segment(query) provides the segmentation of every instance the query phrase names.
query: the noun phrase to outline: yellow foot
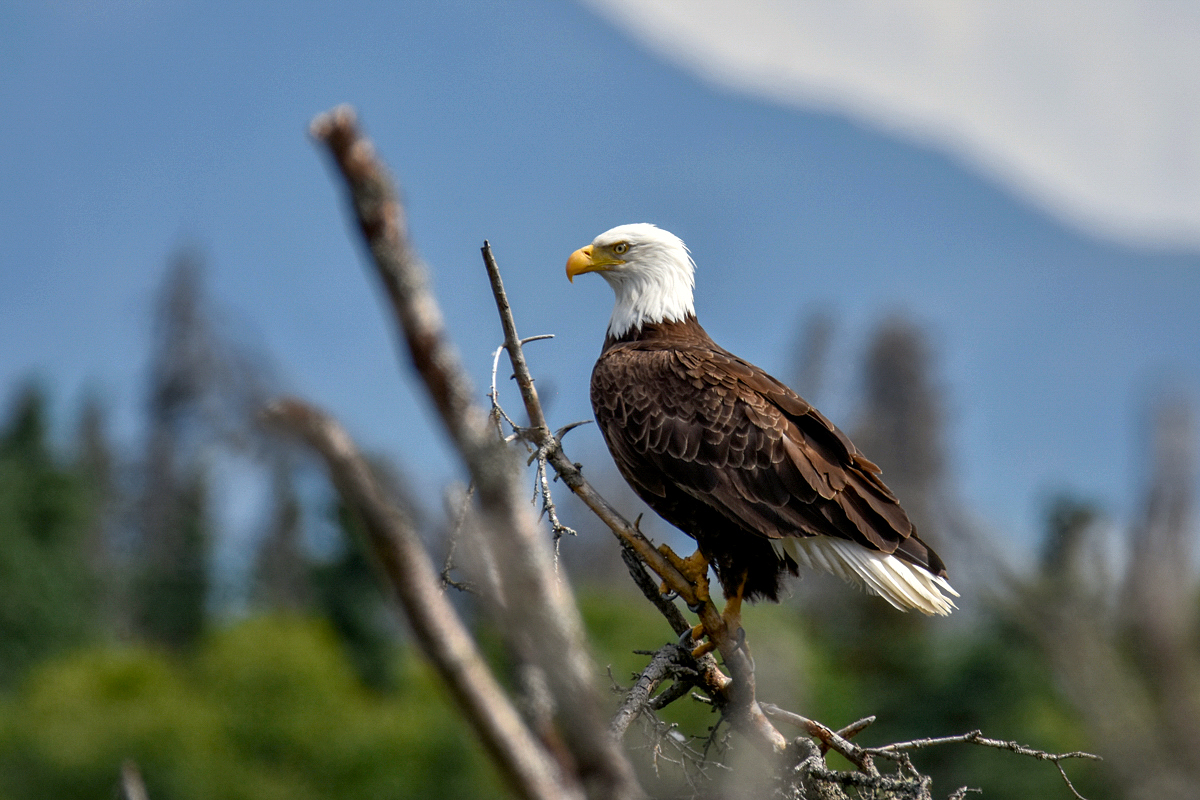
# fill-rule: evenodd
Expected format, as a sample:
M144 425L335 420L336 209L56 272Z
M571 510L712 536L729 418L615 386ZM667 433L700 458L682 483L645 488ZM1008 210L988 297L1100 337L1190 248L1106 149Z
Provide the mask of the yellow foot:
M696 598L700 603L709 599L708 586L708 577L709 563L699 549L689 557L683 559L665 544L658 548L660 553L671 563L696 590Z

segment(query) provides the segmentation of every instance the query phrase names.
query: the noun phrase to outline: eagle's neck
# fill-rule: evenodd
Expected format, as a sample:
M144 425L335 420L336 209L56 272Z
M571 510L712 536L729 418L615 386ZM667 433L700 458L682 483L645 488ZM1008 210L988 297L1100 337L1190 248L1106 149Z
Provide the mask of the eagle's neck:
M668 252L644 258L636 271L610 271L601 273L613 289L616 301L607 332L610 337L618 338L633 330L637 330L648 324L658 324L683 321L694 315L693 285L693 265L685 250L680 253Z
M652 349L661 348L689 348L700 346L712 349L718 349L714 342L697 320L695 314L689 314L683 320L662 322L647 322L640 326L629 329L619 336L614 336L610 333L606 338L603 352L622 344L634 344L644 348L648 346Z

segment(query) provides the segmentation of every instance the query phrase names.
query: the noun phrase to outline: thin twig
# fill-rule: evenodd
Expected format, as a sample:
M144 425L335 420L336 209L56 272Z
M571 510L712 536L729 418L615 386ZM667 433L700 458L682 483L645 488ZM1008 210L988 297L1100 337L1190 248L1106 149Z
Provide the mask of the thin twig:
M1070 759L1103 760L1100 756L1082 751L1054 754L1028 747L1013 741L998 740L984 737L981 731L977 730L965 734L933 738L926 738L891 744L875 748L864 748L865 753L893 758L898 754L907 751L948 744L968 743L1000 749L1041 760L1054 763L1072 794L1080 800L1086 800L1076 789L1068 777L1062 764L1064 760Z
M839 753L866 774L875 776L879 774L873 763L868 752L853 744L825 725L774 705L763 703L762 711L769 717L783 721L800 728L818 740L829 749Z
M537 463L535 480L537 484L542 504L542 512L548 519L551 524L555 556L555 566L557 570L558 562L560 541L564 535L576 536L577 532L572 528L563 524L557 514L557 508L554 502L550 486L548 462L548 452L546 446L540 446L533 457ZM564 434L578 425L578 423L562 429L554 434L554 441L559 442Z
M849 740L875 722L876 717L871 715L848 725L838 731L838 735L845 739Z
M701 737L686 735L679 731L677 724L665 722L653 714L643 714L636 718L645 732L644 739L650 743L645 748L651 752L651 762L656 774L660 775L660 761L678 767L690 787L697 789L702 781L710 784L712 777L709 773L711 768L730 770L727 765L710 756L707 738L703 749L697 749L695 744ZM674 756L668 754L668 748Z
M462 592L474 593L475 589L471 584L453 579L450 574L455 566L453 560L457 545L458 536L465 521L475 489L474 484L470 483L463 494L459 507L447 536L448 542L448 548L441 573L442 589L452 587Z
M506 422L515 433L521 427L507 415L498 399L497 374L500 357L506 348L502 345L494 350L489 395L492 411L492 417L496 426L497 434L506 441L510 441L517 436L514 432L513 437L506 436L500 423L501 419Z
M561 538L565 535L578 535L575 530L563 524L558 516L549 483L546 448L530 446L539 438L533 429L519 426L506 412L499 400L497 377L500 354L506 350L506 345L502 345L494 351L489 396L492 410L491 417L496 427L498 435L506 442L521 440L533 451L528 463L537 462L534 495L541 498L541 513L548 517L551 525L554 550L554 568L558 570ZM554 440L559 441L569 431L588 421L567 425L554 433ZM521 339L518 345L553 338L551 333ZM512 434L506 435L503 428L504 421L513 430Z

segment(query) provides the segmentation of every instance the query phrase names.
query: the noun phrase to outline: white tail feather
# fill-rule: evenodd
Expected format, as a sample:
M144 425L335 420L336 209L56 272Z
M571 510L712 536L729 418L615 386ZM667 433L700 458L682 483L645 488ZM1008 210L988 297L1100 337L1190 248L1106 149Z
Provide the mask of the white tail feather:
M949 596L959 596L946 579L932 574L893 555L870 550L853 542L826 536L800 538L790 537L770 541L777 556L781 559L788 555L801 566L825 570L849 582L861 585L870 593L878 595L899 610L915 609L929 615L948 615L956 606Z

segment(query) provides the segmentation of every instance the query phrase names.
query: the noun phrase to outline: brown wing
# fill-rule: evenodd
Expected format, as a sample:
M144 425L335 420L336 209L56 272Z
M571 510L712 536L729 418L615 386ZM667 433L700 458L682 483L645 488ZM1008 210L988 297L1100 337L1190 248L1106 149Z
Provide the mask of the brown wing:
M596 364L592 380L592 401L599 425L623 475L646 501L669 521L698 538L701 531L688 529L710 525L713 510L727 524L773 539L790 536L830 535L848 539L876 551L896 554L941 576L946 572L939 558L917 538L906 514L879 476L879 468L860 454L847 437L813 407L769 374L713 345L659 349L635 342L610 347ZM709 509L706 516L679 508L678 502L666 502L677 489Z

